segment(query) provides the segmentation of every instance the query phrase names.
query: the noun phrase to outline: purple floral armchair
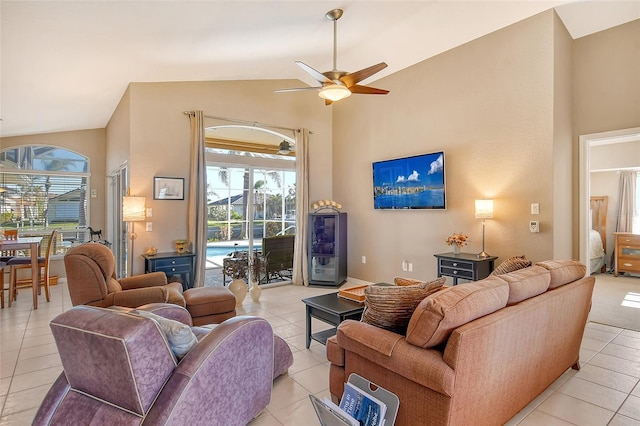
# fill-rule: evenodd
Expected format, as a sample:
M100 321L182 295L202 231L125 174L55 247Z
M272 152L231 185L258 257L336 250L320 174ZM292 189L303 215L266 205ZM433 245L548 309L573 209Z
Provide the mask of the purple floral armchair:
M72 424L103 425L245 425L269 404L273 378L286 371L292 362L291 351L284 341L273 334L272 328L266 320L255 317L234 317L212 328L191 327L198 340L180 361L169 347L169 341L156 320L137 315L122 308L116 310L87 306L77 306L51 320L51 328L57 345L64 370L47 394L35 417L34 425L67 425ZM153 304L138 308L190 325L191 317L185 309L175 305Z

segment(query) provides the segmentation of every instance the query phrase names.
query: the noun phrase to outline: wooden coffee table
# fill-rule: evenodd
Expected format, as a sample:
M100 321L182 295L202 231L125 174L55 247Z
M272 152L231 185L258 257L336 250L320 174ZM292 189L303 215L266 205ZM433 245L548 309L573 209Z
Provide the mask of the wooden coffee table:
M352 301L339 297L337 292L302 299L306 306L306 348L309 348L312 339L324 344L329 337L335 335L337 326L343 321L349 319L360 320L364 309L364 304ZM312 333L311 326L312 317L327 323L333 325L331 329L315 333Z

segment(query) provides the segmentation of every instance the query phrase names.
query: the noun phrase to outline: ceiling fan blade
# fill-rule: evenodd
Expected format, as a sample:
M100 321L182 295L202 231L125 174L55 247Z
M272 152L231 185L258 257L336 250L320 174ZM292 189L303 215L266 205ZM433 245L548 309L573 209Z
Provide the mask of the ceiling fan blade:
M321 89L323 87L319 86L321 87L308 86L310 87L293 88L279 89L273 91L277 93L284 92L303 91L307 91L314 90L316 91Z
M376 94L385 95L389 93L389 91L387 90L375 88L367 86L363 86L355 84L353 86L349 87L349 89L352 93L357 94Z
M340 78L340 82L341 81L349 88L359 82L369 77L387 67L386 63L383 62L369 67L346 75Z
M300 61L295 61L296 64L309 74L316 80L320 83L326 83L333 84L335 83L320 72Z

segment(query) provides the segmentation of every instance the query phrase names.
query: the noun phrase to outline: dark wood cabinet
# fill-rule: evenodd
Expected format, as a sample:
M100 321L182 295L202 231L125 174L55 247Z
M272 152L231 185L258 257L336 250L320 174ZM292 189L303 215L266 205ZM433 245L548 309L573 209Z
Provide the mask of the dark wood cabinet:
M339 286L346 280L347 274L347 213L311 213L309 217L309 230L308 251L309 283L313 285Z
M179 277L181 281L184 290L194 287L194 268L195 254L191 253L184 253L180 254L175 252L168 252L166 253L158 253L155 255L143 255L145 262L145 273L154 272L165 272L169 280L172 277Z
M443 253L434 255L437 259L437 277L448 276L453 278L453 285L457 285L459 278L471 281L477 281L485 278L490 275L494 268L494 263L497 258L492 256L485 258L478 258L476 254L464 253L455 254L453 253Z

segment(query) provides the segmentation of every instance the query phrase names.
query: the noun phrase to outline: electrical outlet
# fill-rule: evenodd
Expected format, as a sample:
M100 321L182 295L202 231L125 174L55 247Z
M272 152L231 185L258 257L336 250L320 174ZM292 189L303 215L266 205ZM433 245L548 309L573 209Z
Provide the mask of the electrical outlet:
M531 214L534 215L539 215L539 203L532 203L531 206Z
M413 272L413 265L410 261L408 264L408 270L409 272Z
M366 256L362 256L362 263L365 264L366 264Z
M146 222L146 230L147 232L151 232L153 230L152 223L153 222Z
M152 208L146 208L146 217L150 218L151 217L153 216Z
M529 225L531 234L532 233L538 233L539 231L539 222L537 221L530 221Z

